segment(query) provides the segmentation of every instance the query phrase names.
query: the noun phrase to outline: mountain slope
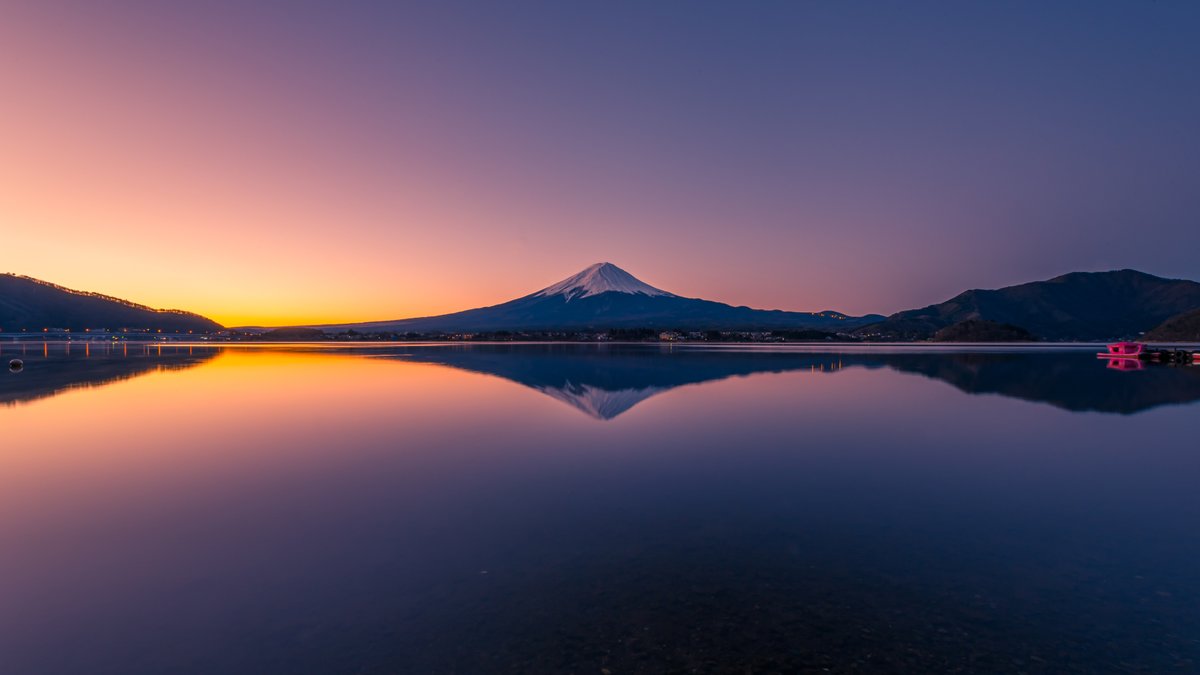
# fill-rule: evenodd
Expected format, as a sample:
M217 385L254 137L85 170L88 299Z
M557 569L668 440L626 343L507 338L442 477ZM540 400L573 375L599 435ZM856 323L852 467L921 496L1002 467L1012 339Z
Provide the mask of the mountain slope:
M199 315L177 310L159 310L105 295L76 291L32 278L10 274L0 274L0 328L7 332L40 331L46 328L64 328L74 330L89 328L162 330L166 332L207 331L219 330L221 326L215 322Z
M1034 282L993 290L969 290L943 303L893 314L884 321L858 329L860 335L885 339L926 339L943 328L968 320L981 320L1018 326L1045 340L1100 340L1122 337L1135 337L1175 315L1200 307L1200 282L1166 279L1127 269L1100 273L1071 273L1045 281Z
M1175 341L1200 342L1200 309L1172 317L1143 336L1145 340L1154 342Z
M611 263L598 263L569 278L534 293L502 304L439 316L390 321L319 326L326 330L348 330L391 332L479 332L525 330L577 330L622 328L754 330L758 329L813 328L851 328L883 317L851 317L835 312L812 313L754 309L705 300L680 297L645 284Z
M968 319L937 331L931 339L940 342L1021 342L1034 341L1036 338L1026 330L1017 326L976 319Z

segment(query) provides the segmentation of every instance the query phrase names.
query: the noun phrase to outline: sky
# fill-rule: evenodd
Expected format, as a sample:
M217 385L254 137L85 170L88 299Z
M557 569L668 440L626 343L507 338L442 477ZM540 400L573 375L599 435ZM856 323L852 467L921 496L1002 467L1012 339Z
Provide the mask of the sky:
M533 292L598 261L612 261L649 284L681 295L765 308L887 313L941 301L965 289L996 287L1080 271L1130 267L1169 277L1200 278L1200 3L1190 2L577 2L409 2L1 0L0 28L0 269L77 288L205 314L227 325L271 325L407 318L494 304Z

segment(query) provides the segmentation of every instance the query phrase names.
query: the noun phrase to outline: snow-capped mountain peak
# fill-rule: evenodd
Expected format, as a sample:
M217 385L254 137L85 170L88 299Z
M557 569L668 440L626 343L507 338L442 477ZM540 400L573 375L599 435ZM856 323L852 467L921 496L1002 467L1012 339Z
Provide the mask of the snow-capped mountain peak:
M652 296L677 297L672 294L644 283L615 265L606 262L592 265L575 275L540 291L534 295L546 297L561 295L568 301L578 298L583 298L607 292L614 292Z

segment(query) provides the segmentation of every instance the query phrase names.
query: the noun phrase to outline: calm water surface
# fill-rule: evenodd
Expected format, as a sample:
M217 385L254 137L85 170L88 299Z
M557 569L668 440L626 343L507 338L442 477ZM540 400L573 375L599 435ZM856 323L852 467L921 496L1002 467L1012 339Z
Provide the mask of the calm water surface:
M1191 673L1200 669L1200 405L1200 366L1113 371L1088 348L1043 350L882 348L847 350L617 346L165 347L1 344L0 359L25 358L24 372L0 374L0 673L749 673L862 672Z

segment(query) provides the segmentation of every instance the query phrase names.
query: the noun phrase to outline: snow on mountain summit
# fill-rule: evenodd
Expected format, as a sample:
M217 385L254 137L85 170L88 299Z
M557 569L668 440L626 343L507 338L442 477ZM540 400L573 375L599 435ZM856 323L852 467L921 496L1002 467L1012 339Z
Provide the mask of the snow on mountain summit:
M566 296L567 301L577 298L583 298L607 292L614 292L652 296L677 297L672 294L653 287L642 282L627 272L612 264L606 262L592 265L575 275L540 291L534 295L546 297L558 295Z

